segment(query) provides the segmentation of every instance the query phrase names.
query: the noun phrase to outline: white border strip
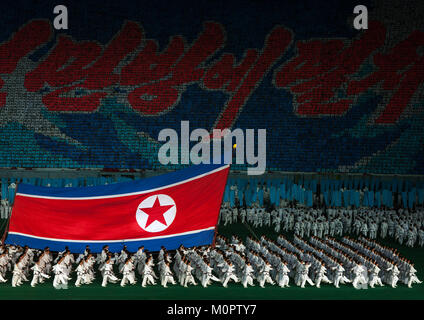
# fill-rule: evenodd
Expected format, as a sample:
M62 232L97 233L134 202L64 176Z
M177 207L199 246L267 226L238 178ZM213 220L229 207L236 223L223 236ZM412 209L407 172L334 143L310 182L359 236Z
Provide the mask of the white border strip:
M210 227L208 228L185 232L177 234L145 238L132 239L110 240L76 240L58 239L29 235L24 233L16 232L8 232L8 234L12 234L32 238L50 241L62 242L85 243L89 242L90 243L111 243L132 242L139 241L154 240L167 238L180 236L199 233L204 231L211 230L215 229L215 227Z
M66 200L83 200L100 199L115 198L135 195L139 195L156 191L167 188L172 187L198 179L220 171L225 169L229 167L229 164L219 168L203 174L184 180L177 182L173 184L167 185L152 189L141 191L129 193L114 195L95 196L89 197L64 197L44 196L38 195L28 194L17 192L15 196L21 196L35 198L49 199Z

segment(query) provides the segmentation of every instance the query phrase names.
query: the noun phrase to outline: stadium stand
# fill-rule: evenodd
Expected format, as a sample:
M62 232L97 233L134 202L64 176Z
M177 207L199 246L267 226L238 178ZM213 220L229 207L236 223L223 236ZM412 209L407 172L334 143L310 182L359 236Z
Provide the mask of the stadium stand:
M423 113L419 48L423 33L418 29L407 32L389 48L384 47L384 38L390 36L390 26L382 19L370 22L370 29L355 35L343 25L322 26L329 35L325 38L317 38L312 29L305 33L287 17L287 25L252 34L252 48L229 37L223 39L223 33L236 34L237 29L220 21L221 13L216 13L215 22L198 21L204 24L192 29L190 35L171 29L172 41L153 32L155 25L146 25L145 35L137 22L128 22L115 29L111 27L105 33L118 36L116 42L95 43L95 36L88 31L82 42L79 38L81 29L70 29L68 35L59 34L47 43L54 31L48 21L42 19L10 26L10 33L2 35L2 50L9 52L21 46L19 54L4 57L1 61L3 87L0 114L0 167L35 168L74 168L159 169L163 167L157 160L159 130L178 127L181 120L190 120L192 128L217 128L267 129L267 170L272 171L293 172L403 174L424 174ZM243 63L251 67L262 46L264 62L270 65L262 74L248 74L258 80L251 83L238 81L246 75ZM270 17L270 22L261 24L261 31L277 19L269 7L260 14ZM190 69L201 63L205 66L189 79ZM266 51L267 41L274 41L275 49ZM78 69L92 61L97 61L92 68ZM234 165L234 170L246 170L245 165ZM167 169L179 169L180 165L170 165ZM181 47L183 41L189 39L185 48ZM249 96L241 103L241 95ZM215 47L224 47L213 54ZM394 69L388 65L396 60ZM168 43L167 51L160 51Z
M424 56L424 12L421 0L401 1L367 0L360 2L371 10L368 29L359 31L352 27L352 9L357 3L353 1L331 1L299 0L284 4L280 1L130 1L126 2L89 0L67 4L71 17L69 30L55 30L52 20L53 1L18 1L26 10L17 10L12 1L0 14L4 21L0 37L0 231L5 231L0 246L0 298L34 298L33 291L42 298L112 297L154 299L189 297L231 299L238 297L252 299L311 298L422 299L424 260L421 252L424 245ZM207 245L168 251L165 247L153 254L141 246L137 252L128 252L125 240L113 240L115 247L104 246L101 252L89 251L87 238L59 238L88 245L84 253L48 249L28 247L28 243L7 242L14 201L23 184L56 188L100 186L154 176L187 167L191 164L161 164L157 155L162 144L158 136L162 129L180 130L182 121L189 121L191 131L200 127L211 133L213 129L266 129L266 173L259 176L247 176L248 164L232 164L223 196L218 222L207 229L211 236ZM119 288L110 260L115 262L116 275L134 284L138 277L143 286L157 272L164 287L175 276L175 291L170 294L146 287L139 291ZM306 282L319 288L322 281L325 288L314 293L292 289L260 291L259 286L304 287ZM195 284L195 278L207 291L184 289ZM372 290L359 297L355 289L366 288L368 282ZM250 284L260 284L243 297L250 276ZM34 228L24 205L23 221ZM61 295L62 290L47 291L47 287L69 289L67 296ZM70 208L70 220L82 227ZM44 238L16 230L23 237ZM231 291L218 291L230 281ZM92 286L92 291L79 289L80 284ZM329 288L331 282L339 290L336 295ZM103 224L104 207L97 205L102 214L100 220ZM50 235L41 240L58 241ZM112 226L122 230L122 222ZM109 291L103 290L110 280Z

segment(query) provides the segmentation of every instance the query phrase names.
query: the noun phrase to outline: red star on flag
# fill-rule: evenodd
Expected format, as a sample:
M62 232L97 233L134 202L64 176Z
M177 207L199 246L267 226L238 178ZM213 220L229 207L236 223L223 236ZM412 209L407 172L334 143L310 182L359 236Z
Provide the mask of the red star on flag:
M148 217L145 227L146 229L152 222L157 221L165 225L167 225L163 215L171 208L175 205L165 205L161 206L158 197L156 197L155 201L152 207L150 208L145 208L139 209L146 213Z

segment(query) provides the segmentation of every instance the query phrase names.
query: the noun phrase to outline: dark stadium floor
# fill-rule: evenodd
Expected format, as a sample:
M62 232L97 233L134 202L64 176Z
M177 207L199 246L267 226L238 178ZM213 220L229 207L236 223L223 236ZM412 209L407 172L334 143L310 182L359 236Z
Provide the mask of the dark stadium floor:
M159 285L142 288L140 278L135 286L128 285L123 288L116 284L110 284L105 288L101 287L101 276L97 277L95 283L77 288L73 285L76 279L74 274L68 290L57 290L53 288L51 279L46 283L32 288L27 281L21 287L14 288L10 286L11 276L8 272L8 282L0 285L0 299L63 299L70 300L93 299L144 299L148 300L167 299L188 299L192 300L203 299L235 300L252 299L334 299L374 299L378 300L385 299L424 299L424 284L415 285L410 289L401 283L397 288L381 287L365 290L356 290L350 285L343 285L338 289L331 285L322 285L320 289L313 287L300 288L293 285L289 288L280 288L276 286L269 286L262 288L257 286L244 289L241 284L230 283L227 289L218 284L204 288L199 285L186 288L177 285L164 288ZM417 274L420 280L424 280L424 248L411 248L397 245L391 241L378 241L398 249L402 255L412 260L418 272ZM243 238L250 233L243 224L234 224L226 227L220 226L219 233L225 236L237 234ZM268 227L253 230L257 235L268 234L272 239L278 235Z

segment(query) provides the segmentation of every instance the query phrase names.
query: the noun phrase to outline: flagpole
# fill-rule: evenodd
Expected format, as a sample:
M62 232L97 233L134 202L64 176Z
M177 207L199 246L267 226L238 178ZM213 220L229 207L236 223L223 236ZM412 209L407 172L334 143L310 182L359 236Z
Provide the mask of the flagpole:
M212 244L212 248L215 248L216 237L217 233L217 226L216 224L214 231L214 236Z
M218 224L220 219L221 212L221 208L224 195L225 186L227 183L227 181L229 173L229 167L228 170L227 176L225 180L226 182L224 186L224 189L221 196L221 205L219 209L219 213L217 219L214 230L214 235L212 244L212 248L215 248L215 245L217 233Z

